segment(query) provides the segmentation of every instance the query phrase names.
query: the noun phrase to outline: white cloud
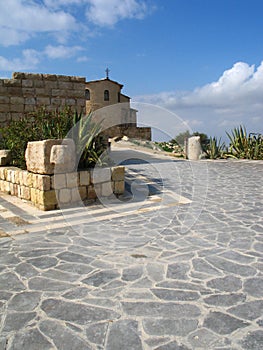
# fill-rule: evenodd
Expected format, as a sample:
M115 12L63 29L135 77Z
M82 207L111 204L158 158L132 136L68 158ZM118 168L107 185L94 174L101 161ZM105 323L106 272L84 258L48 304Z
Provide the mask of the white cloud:
M40 61L40 57L39 53L35 50L31 49L26 49L28 50L23 50L21 58L16 58L12 60L6 58L2 56L0 56L0 70L3 71L7 72L8 71L31 70L35 69Z
M112 26L119 21L127 18L132 19L130 18L142 19L146 15L147 11L147 7L144 1L134 0L121 0L123 1L115 0L86 0L90 5L86 12L87 17L90 21L99 26Z
M242 124L252 131L263 133L263 60L258 67L242 62L235 63L232 68L225 71L218 80L192 91L182 92L162 92L156 95L142 96L137 97L138 101L156 104L168 109L178 114L183 119L188 121L190 127L194 129L198 129L211 135L224 135L226 129L232 128ZM170 126L163 121L164 127L170 131Z
M61 45L57 46L48 45L45 49L43 53L48 57L52 59L57 59L61 58L66 59L74 56L79 52L83 50L84 49L79 46L72 46L74 47L65 46Z
M0 1L0 44L6 46L18 44L32 37L35 33L46 32L53 32L73 30L77 25L75 18L70 14L63 11L64 10L56 11L52 10L34 1L18 0L9 0L7 1Z

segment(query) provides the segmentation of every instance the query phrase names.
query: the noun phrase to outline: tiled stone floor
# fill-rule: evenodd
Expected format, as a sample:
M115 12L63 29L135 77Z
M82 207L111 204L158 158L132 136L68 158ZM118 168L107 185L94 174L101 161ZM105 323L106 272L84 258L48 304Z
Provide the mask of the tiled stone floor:
M152 349L156 350L225 349L259 350L263 349L263 174L263 162L249 161L209 161L191 162L152 158L148 162L130 161L128 179L133 196L116 204L110 201L87 208L66 209L62 212L41 213L18 201L11 201L5 196L1 198L0 228L9 235L0 239L0 350L94 349L123 350ZM29 223L19 227L7 218L17 216ZM133 177L134 173L143 175L140 183ZM150 190L150 197L146 200L147 186Z

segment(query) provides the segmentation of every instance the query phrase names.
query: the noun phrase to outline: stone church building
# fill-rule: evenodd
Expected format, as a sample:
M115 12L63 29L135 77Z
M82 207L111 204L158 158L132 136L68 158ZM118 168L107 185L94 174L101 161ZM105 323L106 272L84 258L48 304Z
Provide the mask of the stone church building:
M26 113L35 111L39 108L44 106L47 110L51 111L63 108L68 106L77 111L83 113L87 113L92 112L94 120L102 121L103 134L108 137L118 137L127 136L133 138L151 140L151 128L137 127L137 111L130 107L130 98L121 93L123 86L117 82L109 79L107 68L107 74L105 79L93 81L86 81L86 78L82 77L47 74L42 74L14 72L11 79L0 79L0 127L5 125L11 120L16 120L22 117Z

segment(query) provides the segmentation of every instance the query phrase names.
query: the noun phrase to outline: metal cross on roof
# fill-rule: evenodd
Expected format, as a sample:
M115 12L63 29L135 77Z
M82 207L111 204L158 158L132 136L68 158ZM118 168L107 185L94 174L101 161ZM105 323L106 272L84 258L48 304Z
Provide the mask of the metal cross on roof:
M109 72L110 72L109 68L106 68L105 73L106 71L106 78L109 79Z

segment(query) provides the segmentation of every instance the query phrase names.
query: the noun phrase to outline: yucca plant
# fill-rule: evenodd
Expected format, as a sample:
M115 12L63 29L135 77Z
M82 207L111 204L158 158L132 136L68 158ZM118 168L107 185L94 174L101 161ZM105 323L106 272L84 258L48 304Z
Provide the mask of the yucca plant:
M231 134L226 133L230 140L229 151L229 156L231 156L240 159L263 159L263 140L262 135L258 134L252 134L252 133L248 135L245 127L241 125L239 128L234 128Z
M75 111L73 119L74 126L71 130L68 136L74 140L76 146L76 150L77 158L79 161L79 168L85 168L94 166L96 164L103 165L103 161L99 158L106 148L104 145L105 143L103 139L99 134L101 132L102 126L103 121L97 123L92 120L92 113L87 114L89 115L83 116Z
M225 149L225 143L223 142L221 142L221 138L217 139L216 137L211 137L210 136L209 141L205 148L205 152L207 155L209 159L213 159L222 158L224 157Z

